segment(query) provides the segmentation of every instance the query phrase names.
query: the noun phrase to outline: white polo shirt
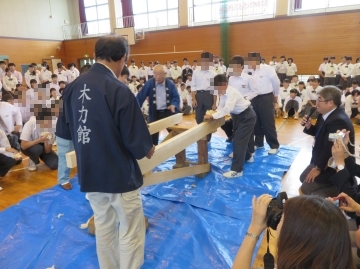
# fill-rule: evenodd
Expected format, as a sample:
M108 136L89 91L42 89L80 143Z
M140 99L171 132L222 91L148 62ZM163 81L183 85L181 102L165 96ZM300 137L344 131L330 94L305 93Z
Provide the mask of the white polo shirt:
M212 70L195 70L193 73L191 84L191 87L192 91L201 91L199 90L209 91L213 89L212 85L211 84L212 80L217 74Z
M241 76L230 76L229 79L229 85L239 91L240 94L247 100L251 100L259 94L259 92L257 84L254 78L246 73L242 71Z
M4 131L7 135L14 131L14 126L18 126L18 125L22 126L22 117L20 112L17 107L14 106L7 102L0 102L0 129Z

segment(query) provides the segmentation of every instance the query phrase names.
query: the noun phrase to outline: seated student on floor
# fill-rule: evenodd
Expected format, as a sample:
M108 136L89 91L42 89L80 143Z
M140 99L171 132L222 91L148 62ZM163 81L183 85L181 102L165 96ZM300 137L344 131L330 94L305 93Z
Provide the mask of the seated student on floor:
M287 97L286 97L283 108L283 118L287 119L289 115L290 110L291 110L295 111L293 115L294 119L299 119L299 113L301 112L302 108L302 100L299 93L296 89L291 89L290 91L290 95Z
M51 88L50 91L50 100L59 100L59 95L58 97L57 92L55 88ZM63 91L63 89L60 90Z
M186 86L184 82L182 82L180 88L180 90L178 90L179 95L180 99L180 112L186 115L190 114L192 108L188 104L188 98L190 94L189 93L185 88L185 86Z
M53 114L50 108L44 108L40 106L36 106L34 109L34 115L30 119L24 126L20 137L21 141L21 149L23 154L29 157L29 162L28 171L34 171L37 169L36 165L39 164L39 157L50 169L54 170L58 168L58 157L56 153L52 150L52 146L55 140L55 135L53 131L53 119L52 121Z
M345 100L345 112L349 117L350 118L358 118L359 110L358 112L360 92L359 90L353 90L350 95L347 96Z
M221 99L219 106L214 114L204 116L204 120L218 119L230 114L233 120L233 161L231 166L231 170L222 175L228 178L240 177L243 175L244 165L245 161L254 162L253 156L250 152L248 144L254 143L253 139L254 135L254 128L256 120L256 115L251 105L251 102L247 100L234 88L228 85L227 79L225 75L216 75L213 80L214 89L221 95Z
M323 198L314 196L299 196L286 200L280 222L277 226L277 249L276 268L283 269L295 268L300 269L355 269L353 259L349 232L346 220L339 208L333 203ZM235 258L232 269L250 269L256 243L267 226L266 221L267 212L269 204L272 198L270 195L264 194L257 198L254 196L252 200L252 218L245 237Z
M0 130L0 178L5 176L12 167L22 162L22 157L20 153L16 149L12 148L6 135L4 131ZM0 190L2 189L0 186Z

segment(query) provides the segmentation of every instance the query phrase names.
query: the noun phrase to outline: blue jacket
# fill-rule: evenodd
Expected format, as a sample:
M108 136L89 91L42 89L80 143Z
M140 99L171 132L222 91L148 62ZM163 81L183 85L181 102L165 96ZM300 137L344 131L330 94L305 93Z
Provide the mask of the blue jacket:
M126 85L121 82L112 74L110 70L101 64L95 63L88 72L82 75L69 85L64 93L64 115L69 126L70 132L73 139L78 168L78 174L81 191L86 192L123 193L135 190L143 185L143 177L136 159L143 159L153 146L148 128L141 111L133 94Z
M153 89L155 86L155 79L153 78L146 82L144 86L138 94L137 94L136 98L140 107L142 107L142 105L147 97L149 97L149 122L153 122L154 120L154 111L155 113L152 103L153 105ZM180 102L180 98L177 90L173 82L165 77L165 84L169 91L170 97L169 95L170 105L175 105L175 113L177 113L181 110L179 110Z

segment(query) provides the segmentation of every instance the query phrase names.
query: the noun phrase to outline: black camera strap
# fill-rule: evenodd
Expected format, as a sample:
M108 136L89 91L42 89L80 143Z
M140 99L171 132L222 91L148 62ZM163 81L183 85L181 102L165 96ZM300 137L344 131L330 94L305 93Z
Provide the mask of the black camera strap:
M270 228L267 228L267 254L266 252L263 259L264 263L264 269L274 269L275 265L275 261L274 256L270 253L269 246L270 232Z

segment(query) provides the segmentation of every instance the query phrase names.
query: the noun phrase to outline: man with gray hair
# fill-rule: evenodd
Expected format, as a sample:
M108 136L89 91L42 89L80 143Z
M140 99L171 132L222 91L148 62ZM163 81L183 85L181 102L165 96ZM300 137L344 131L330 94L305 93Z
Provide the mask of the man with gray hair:
M141 108L147 96L149 99L149 122L153 122L167 117L179 112L180 98L177 90L173 82L169 79L165 77L166 73L165 69L163 65L156 65L154 68L154 77L148 80L143 87L136 97L139 105ZM152 135L153 143L154 145L158 145L159 132Z
M96 247L100 268L130 268L139 269L142 265L144 260L145 224L140 189L143 184L143 177L136 159L151 158L155 148L152 143L148 128L134 96L124 83L120 82L118 78L122 71L128 56L129 50L128 42L121 36L112 35L99 38L95 46L95 55L96 63L84 74L68 85L64 93L64 116L69 127L76 154L79 182L82 192L87 192L90 204L94 212L94 219L96 230Z
M305 133L314 137L314 142L312 152L312 157L310 163L299 177L302 184L300 191L301 194L313 194L328 197L333 197L337 196L339 192L335 187L333 183L329 181L329 178L336 173L336 170L328 166L328 161L332 154L331 149L334 143L329 138L329 134L335 133L339 130L345 129L350 131L350 142L354 144L354 129L352 123L341 106L341 92L336 86L325 86L320 92L316 101L317 110L319 114L315 125L312 125L311 118L303 117L300 123L305 126L304 133ZM349 152L354 153L354 147L349 144ZM338 166L336 169L340 170L345 167Z

